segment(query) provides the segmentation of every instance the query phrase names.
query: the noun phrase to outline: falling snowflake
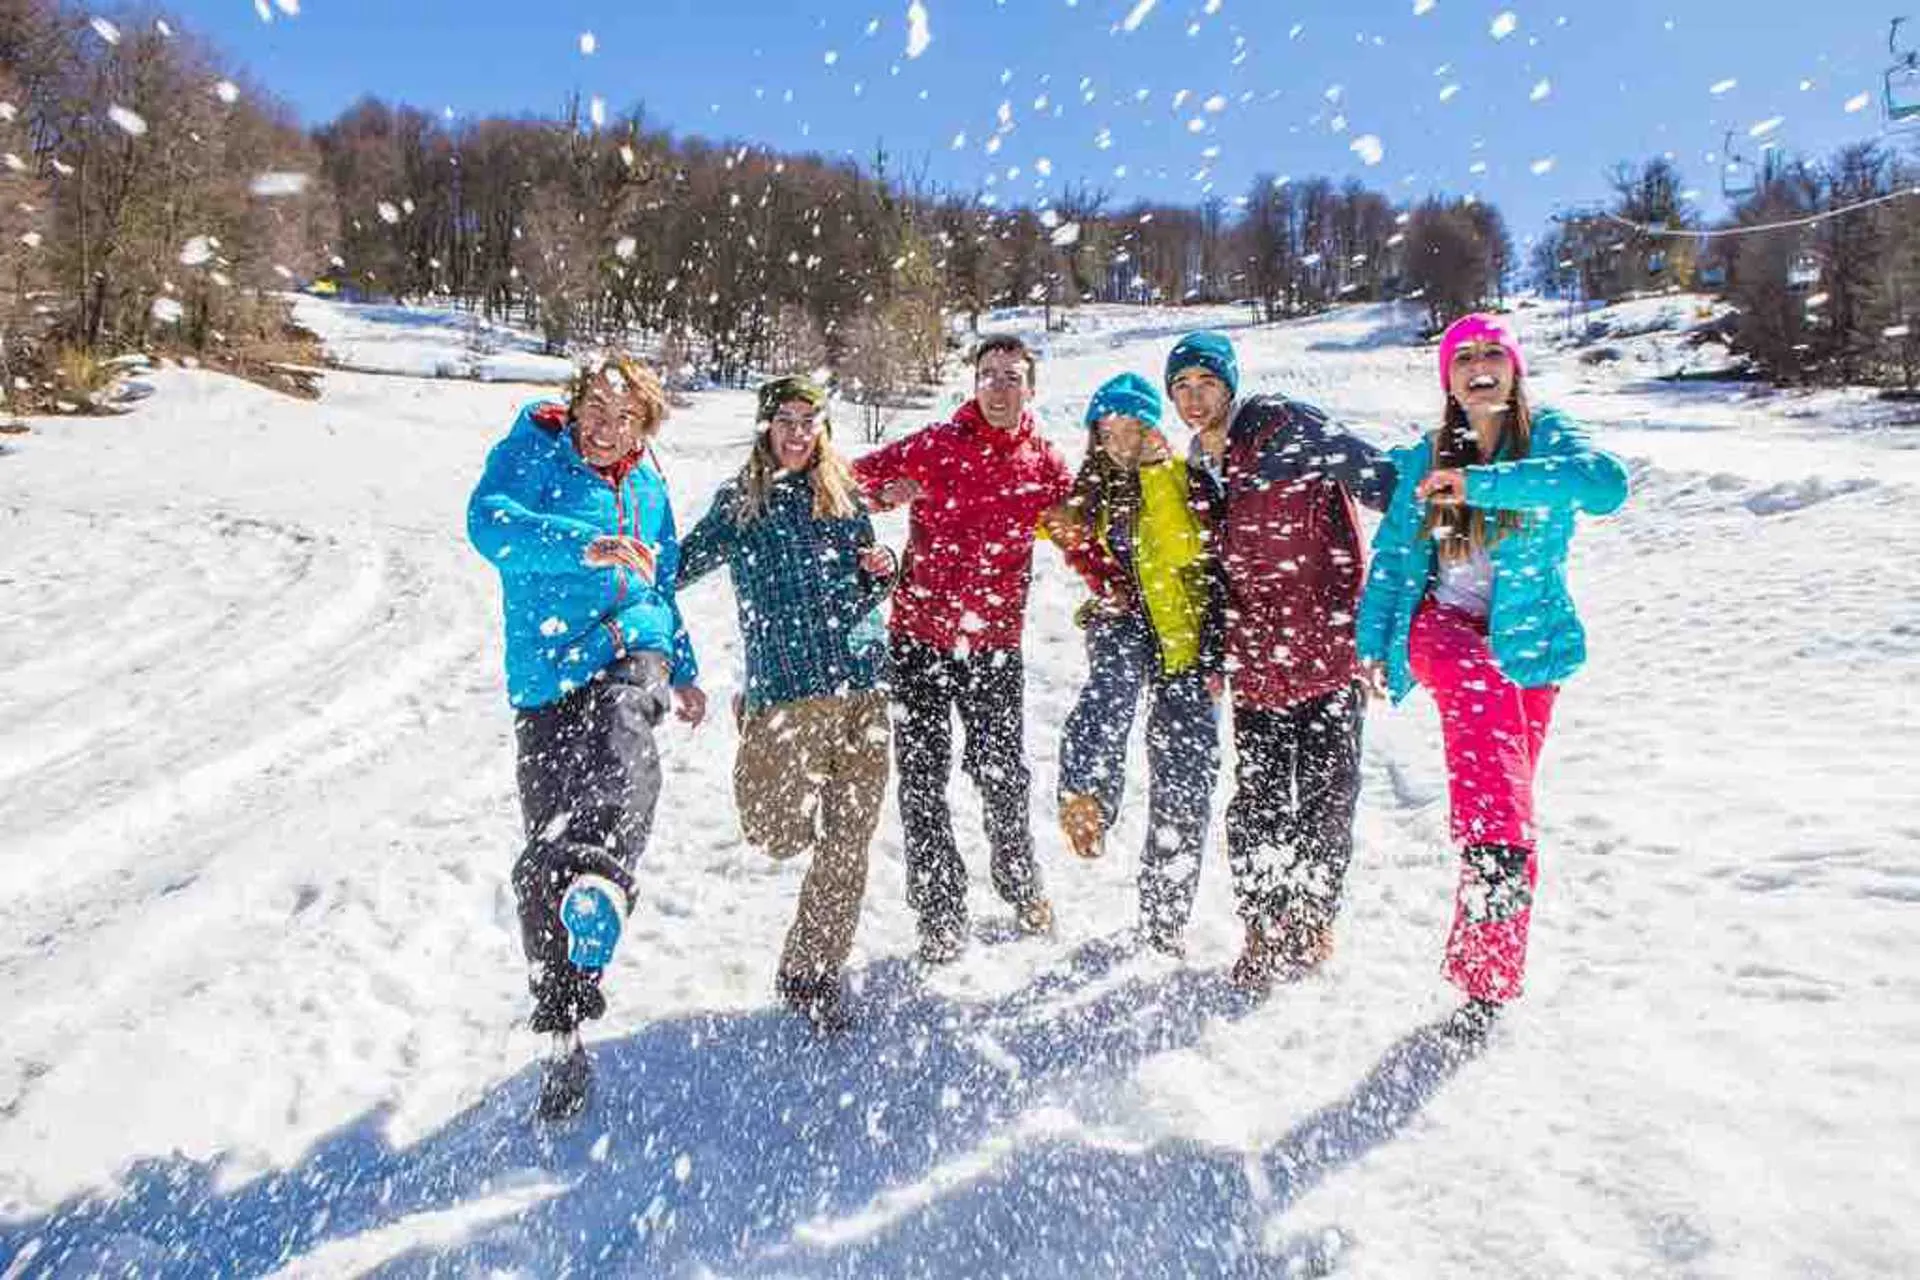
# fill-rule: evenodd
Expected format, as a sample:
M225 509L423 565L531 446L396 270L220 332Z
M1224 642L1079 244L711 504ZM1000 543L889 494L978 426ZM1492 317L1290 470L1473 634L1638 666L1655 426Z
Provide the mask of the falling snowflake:
M908 37L906 55L909 59L916 59L926 50L932 39L929 28L928 12L920 0L911 0L908 10Z
M1379 165L1384 157L1384 147L1380 138L1373 134L1364 134L1352 140L1349 149L1367 166Z
M181 264L189 267L203 265L213 257L216 243L212 238L204 235L195 235L188 239L179 252L178 259Z
M1554 157L1545 157L1532 162L1530 169L1535 176L1542 176L1552 171L1555 166L1556 161Z
M108 110L108 118L116 126L131 136L138 137L144 135L148 128L146 121L134 111L118 105L111 105Z
M121 38L120 30L114 23L102 17L92 17L89 22L91 29L106 43L110 45L118 45Z
M1203 105L1203 110L1210 113L1218 113L1224 111L1228 105L1227 100L1223 95L1216 94L1209 97Z
M836 64L839 58L839 54L837 50L830 50L825 51L823 58L824 64L828 66L832 66Z
M401 217L401 213L398 207L389 201L380 201L377 205L377 212L379 217L389 224L397 224Z
M1489 28L1489 32L1494 40L1503 40L1509 36L1518 28L1518 17L1511 11L1503 11L1494 19Z
M1749 130L1749 136L1757 139L1772 133L1784 123L1784 116L1775 116L1754 124Z
M1844 108L1847 113L1856 113L1864 109L1870 104L1871 96L1867 93L1860 93L1847 100Z
M615 251L616 256L623 260L631 260L637 252L637 241L635 237L627 236L621 238L616 242Z
M597 50L597 37L592 31L582 32L578 39L578 46L580 53L584 56L592 56Z
M596 95L591 100L589 106L589 117L593 126L597 128L604 126L606 117L606 108L604 99Z
M183 314L183 306L177 299L162 296L155 298L150 307L150 313L155 321L164 324L178 323Z
M1137 0L1122 22L1121 29L1127 32L1131 32L1137 29L1155 7L1157 0Z
M1551 95L1551 83L1549 79L1543 78L1534 85L1529 96L1530 101L1539 103Z
M239 96L239 88L232 82L225 79L214 84L212 92L221 102L231 105L237 101Z
M1079 222L1066 222L1054 229L1050 236L1050 242L1056 247L1069 247L1077 243L1081 232L1081 228Z
M1461 85L1455 83L1450 83L1443 86L1439 92L1439 101L1443 103L1448 102L1460 92Z
M1737 87L1738 82L1736 78L1728 78L1715 82L1709 89L1710 94L1716 96L1722 95Z
M1414 0L1413 9L1414 17L1422 16L1432 11L1436 5L1436 0Z
M250 183L249 190L253 195L266 198L300 195L310 183L310 176L303 172L266 172L256 175Z

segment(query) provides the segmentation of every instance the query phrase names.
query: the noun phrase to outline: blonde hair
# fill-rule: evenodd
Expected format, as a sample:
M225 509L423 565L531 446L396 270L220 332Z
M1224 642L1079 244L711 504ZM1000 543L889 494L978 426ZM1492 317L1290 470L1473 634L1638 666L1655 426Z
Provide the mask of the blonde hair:
M832 448L830 426L816 436L807 473L813 497L812 512L815 519L850 519L858 513L857 486L847 462ZM740 524L749 524L766 514L769 494L782 469L775 455L769 425L761 422L747 460L738 475L735 515Z
M643 434L651 439L668 416L668 398L662 381L654 371L627 353L609 352L596 357L578 370L569 384L568 397L568 419L573 421L595 383L603 383L625 393L634 403L644 419Z
M1442 427L1434 434L1432 470L1457 469L1488 462L1517 460L1528 456L1531 439L1531 418L1528 400L1517 378L1492 458L1481 457L1478 438L1462 406L1449 393ZM1467 559L1475 549L1484 550L1506 536L1527 527L1526 516L1514 510L1497 511L1490 533L1486 511L1463 504L1451 506L1431 504L1420 527L1422 535L1436 540L1439 557L1449 563Z

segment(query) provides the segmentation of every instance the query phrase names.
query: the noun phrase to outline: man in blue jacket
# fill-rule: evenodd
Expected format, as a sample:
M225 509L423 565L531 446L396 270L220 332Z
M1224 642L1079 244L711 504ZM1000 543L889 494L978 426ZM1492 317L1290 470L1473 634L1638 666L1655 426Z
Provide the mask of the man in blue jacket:
M534 1004L532 1028L555 1037L539 1107L544 1118L561 1118L583 1105L590 1073L577 1027L606 1010L599 983L630 909L634 868L644 848L660 791L661 769L652 733L672 703L691 725L706 713L694 656L673 593L679 550L666 485L649 447L667 412L664 390L652 372L620 355L597 360L577 377L567 403L539 402L527 406L492 453L468 506L468 537L500 573L503 591L508 695L516 711L517 780L528 841L512 872Z

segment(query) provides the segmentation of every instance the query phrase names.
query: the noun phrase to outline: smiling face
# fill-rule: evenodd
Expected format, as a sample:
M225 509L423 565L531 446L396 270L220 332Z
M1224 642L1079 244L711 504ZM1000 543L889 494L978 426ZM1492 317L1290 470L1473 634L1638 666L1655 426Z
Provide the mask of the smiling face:
M1033 395L1029 357L1017 350L997 349L983 353L976 366L976 397L983 415L993 427L1007 430L1017 427Z
M636 396L607 377L595 377L587 387L576 410L573 436L576 447L584 460L593 467L613 466L642 448L652 424L647 419L646 409Z
M808 400L796 397L781 403L768 423L769 441L775 462L782 470L793 472L805 470L813 461L823 424L819 408Z
M1454 399L1468 412L1498 412L1511 403L1518 374L1507 351L1497 343L1483 342L1462 343L1454 352L1448 371L1448 388Z
M1135 417L1121 414L1113 414L1102 418L1098 424L1102 446L1111 459L1125 466L1132 466L1139 462L1147 428L1144 422Z
M1232 396L1224 380L1205 368L1195 365L1181 371L1171 380L1169 391L1179 415L1189 428L1200 432L1222 426L1232 406Z

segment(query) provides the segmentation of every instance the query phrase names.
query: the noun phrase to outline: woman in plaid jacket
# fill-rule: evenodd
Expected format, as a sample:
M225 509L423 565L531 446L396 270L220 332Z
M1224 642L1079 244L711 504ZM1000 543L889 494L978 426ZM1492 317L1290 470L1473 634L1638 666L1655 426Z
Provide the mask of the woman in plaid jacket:
M825 1032L844 1026L841 971L850 950L866 882L868 853L888 779L889 724L885 689L887 646L878 606L892 586L896 559L878 544L848 467L832 448L824 389L802 378L787 376L761 387L754 444L740 474L720 489L708 513L682 542L678 584L683 588L725 563L733 578L747 674L734 776L736 802L746 839L778 859L814 853L781 960L776 985L783 1000Z

